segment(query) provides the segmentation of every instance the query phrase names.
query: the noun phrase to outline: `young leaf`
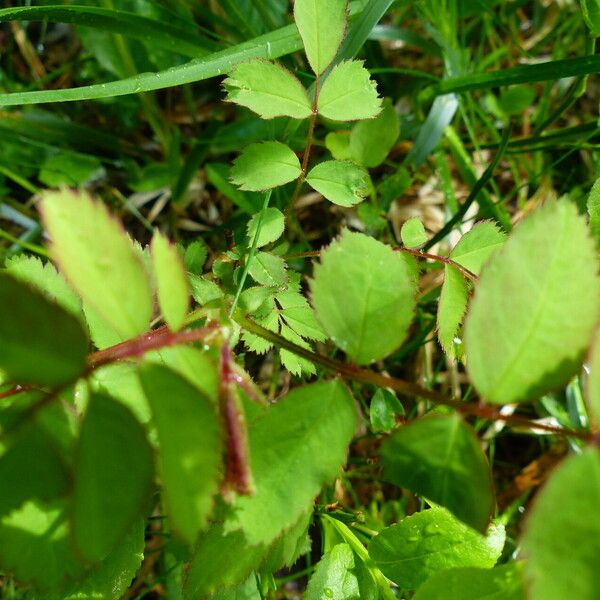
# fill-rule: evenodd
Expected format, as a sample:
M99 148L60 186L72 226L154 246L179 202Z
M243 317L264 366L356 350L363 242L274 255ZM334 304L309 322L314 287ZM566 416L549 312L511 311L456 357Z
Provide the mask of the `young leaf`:
M356 411L353 399L342 382L334 380L295 388L254 422L249 432L250 454L256 489L254 495L238 497L234 504L234 513L226 524L226 531L243 530L250 545L269 543L296 521L309 507L322 486L336 476L345 460L348 445L352 439L356 425Z
M267 286L279 286L284 285L287 281L287 275L285 261L280 257L270 253L264 252L258 252L253 258L249 267L249 275L258 283Z
M598 557L600 553L600 522L597 518L597 508L600 502L600 456L597 449L590 447L581 454L571 456L554 471L537 498L527 522L522 541L523 553L527 558L525 572L526 579L529 583L529 597L533 600L562 600L567 597L579 600L593 600L597 598L600 581L598 567Z
M163 487L163 497L173 529L189 544L193 544L199 532L205 525L213 506L213 498L218 490L220 476L222 446L219 423L214 404L195 387L169 368L157 365L147 364L140 367L140 378L153 413L153 421L157 429L159 444L159 469Z
M368 175L366 171L352 162L335 160L322 162L311 169L306 178L307 183L326 198L335 204L346 207L352 206L362 201L369 191Z
M41 205L41 211L45 226L52 238L52 253L62 272L84 300L90 304L106 322L125 338L135 337L147 330L152 313L152 298L150 284L143 264L121 226L109 213L103 203L94 201L85 192L77 193L64 190L44 193Z
M505 242L506 238L505 234L493 223L485 220L484 222L478 223L460 239L451 253L450 258L462 266L474 273L479 274L483 266L495 252L499 250Z
M445 353L452 358L456 357L455 344L455 340L467 306L468 300L468 286L462 274L454 267L450 265L445 265L444 270L444 281L442 287L438 305L437 318L437 324L438 338Z
M600 178L598 178L590 190L587 200L587 208L589 216L589 222L592 234L595 240L597 248L600 248Z
M258 224L261 224L260 232L258 235L257 247L261 247L275 241L283 234L285 221L283 213L275 207L269 207L252 216L248 224L247 230L249 241L249 245L251 246L258 231Z
M297 119L304 119L310 117L312 110L312 104L305 89L297 78L286 69L276 64L258 59L236 65L223 84L227 94L226 100L246 107L260 115L264 119L285 116Z
M394 393L382 388L377 389L371 400L369 411L369 415L372 431L382 431L388 433L397 426L396 416L401 416L405 414L404 408Z
M384 470L384 478L400 487L406 488L446 508L463 522L480 531L486 530L493 512L495 504L490 467L474 433L457 414L425 417L414 421L396 431L384 444L381 451Z
M282 348L280 351L280 357L283 365L292 375L300 376L303 372L307 374L315 374L315 367L312 363L288 350ZM293 330L285 324L281 324L279 333L286 339L310 351L311 347L307 342Z
M350 132L345 130L341 131L331 132L325 136L325 143L326 147L331 153L334 159L344 161L353 159L350 150ZM356 160L357 164L362 164L360 161Z
M590 351L589 364L590 370L586 387L586 395L587 403L591 418L596 424L600 423L600 336L597 330L594 336L593 343Z
M298 178L301 172L299 159L288 146L276 141L269 141L260 143L251 144L244 149L241 155L235 159L231 172L231 179L241 190L254 191L262 191L283 185Z
M106 395L92 394L81 428L75 464L75 474L71 523L73 540L81 556L90 561L101 561L117 545L141 513L151 489L153 474L152 452L148 444L144 430L132 413L122 404Z
M505 539L505 531L502 525L492 525L485 537L457 520L445 509L434 507L405 518L400 522L385 529L372 539L368 547L369 555L383 574L403 589L412 590L416 589L431 576L441 571L455 567L471 567L490 568L494 566L502 551Z
M88 345L87 336L79 320L60 306L48 300L46 296L5 273L0 273L0 314L4 315L0 320L0 367L9 379L16 383L55 386L67 383L77 378L85 370Z
M468 567L448 569L433 575L417 590L413 600L437 600L442 598L446 600L522 600L526 597L523 579L523 562L515 562L491 569Z
M340 238L332 243L321 255L321 262L315 266L314 277L311 283L312 301L318 319L334 343L358 364L365 364L386 357L402 343L412 320L415 303L415 284L412 259L365 235L344 230Z
M376 167L383 163L388 154L395 144L400 133L400 126L399 117L389 99L385 99L383 103L383 109L376 118L359 122L353 128L349 138L348 157L366 168Z
M190 302L190 295L189 286L183 263L177 250L157 229L153 236L151 248L153 266L156 279L157 291L159 304L164 318L169 327L173 331L177 331L184 325Z
M311 0L294 0L294 19L300 34L309 63L316 75L322 74L333 60L340 46L345 33L346 23L347 0L330 0L326 2Z
M427 235L423 224L420 219L415 217L408 220L402 225L401 234L402 243L408 248L418 248L427 242Z
M500 252L488 263L479 280L465 325L465 341L469 373L474 385L485 400L495 403L523 401L538 397L546 391L564 383L578 370L598 317L599 293L596 252L583 218L578 215L575 205L567 200L550 202L522 222L511 235Z
M363 61L345 61L335 66L324 82L319 92L317 105L318 113L323 117L337 121L349 121L373 118L381 112L382 100L377 94L376 85L363 65Z
M202 269L206 260L208 252L208 248L206 244L203 240L197 240L188 245L184 254L184 261L185 269L191 273L198 275L202 275Z

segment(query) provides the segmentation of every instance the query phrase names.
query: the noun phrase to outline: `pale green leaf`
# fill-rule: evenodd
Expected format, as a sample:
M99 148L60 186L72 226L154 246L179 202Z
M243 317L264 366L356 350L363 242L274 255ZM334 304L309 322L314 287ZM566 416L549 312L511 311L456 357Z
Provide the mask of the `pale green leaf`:
M251 191L262 191L286 184L298 178L301 172L299 160L295 153L286 145L276 141L269 141L248 145L235 160L231 172L231 181L242 190Z
M71 313L49 300L47 296L4 272L0 272L0 312L3 316L0 320L0 366L10 381L17 383L56 386L64 384L77 378L85 370L88 345L87 335L78 319Z
M522 222L513 232L501 251L489 261L479 280L465 324L465 341L468 371L474 385L485 400L495 403L523 401L538 397L548 390L564 384L580 367L598 317L599 301L598 269L595 249L583 218L578 215L576 207L566 199L560 202L550 202Z
M370 74L363 66L363 61L343 61L335 66L325 80L319 92L317 107L320 115L326 118L338 121L349 121L373 118L380 113L382 105L382 99L378 96L375 82L370 78Z
M142 427L126 406L106 395L92 394L83 420L76 454L72 512L71 516L72 538L81 556L89 561L101 561L119 543L142 512L148 499L153 479L153 463L152 452Z
M228 531L243 530L250 545L269 543L294 523L308 510L321 487L337 476L345 460L348 446L354 434L357 416L353 400L343 383L335 380L295 388L254 422L249 431L251 464L256 490L252 496L238 497L234 503L234 513L225 526Z
M461 324L467 307L468 299L468 286L462 274L454 267L450 265L445 265L444 272L444 281L442 287L438 305L437 318L437 326L438 338L444 351L449 357L454 358L456 354L455 344L459 329Z
M432 575L454 567L471 567L490 568L494 566L502 551L505 539L504 527L499 524L493 524L488 531L487 536L483 536L453 517L450 512L442 508L434 507L405 518L400 522L381 531L369 544L369 554L383 574L403 589L412 590L416 589Z
M306 178L308 184L323 195L327 199L340 206L349 207L361 202L368 193L369 189L368 174L364 169L349 161L340 161L334 160L319 163L311 169Z
M580 600L596 600L600 586L600 571L598 567L600 552L600 521L597 517L600 503L600 456L597 448L590 447L578 455L571 456L552 473L548 481L537 497L527 520L522 542L523 554L527 558L525 576L529 584L529 597L533 600L562 600L569 598Z
M334 343L358 364L365 364L383 358L399 347L405 337L412 319L415 305L415 283L412 259L365 235L344 230L340 238L332 243L321 255L321 262L315 266L314 277L311 283L312 303L319 321Z
M190 295L189 286L183 263L178 251L157 229L153 237L151 246L152 260L156 281L159 305L164 319L172 331L177 331L184 325L190 303Z
M495 501L489 464L472 429L466 425L460 416L456 414L431 416L416 420L398 429L384 444L381 451L385 479L401 487L406 488L450 510L458 519L480 531L486 531L495 506Z
M215 282L205 277L191 274L189 277L192 294L195 301L202 306L213 305L224 296L223 292Z
M589 216L589 220L591 231L596 243L596 247L600 249L600 178L598 178L590 190L587 200L587 208Z
M250 262L249 271L250 276L259 284L267 286L279 286L284 285L287 281L287 273L284 259L271 253L263 252L257 252Z
M306 600L326 600L330 599L343 600L360 600L361 596L360 591L359 581L355 573L355 559L353 551L348 544L342 543L335 546L321 559L309 581L304 598Z
M517 562L489 569L471 567L455 568L442 571L429 578L417 591L413 600L524 600L526 596L523 579L523 562Z
M290 72L279 65L259 59L237 65L223 82L224 87L227 93L227 100L246 107L260 115L264 119L285 116L297 119L306 119L312 114L312 104L305 89L297 78Z
M505 234L493 223L489 221L485 221L477 224L461 238L451 253L450 258L457 263L474 273L479 274L483 266L495 252L499 250L505 242L506 238Z
M142 262L120 223L109 214L103 203L94 201L84 192L77 193L64 190L44 193L41 203L41 207L44 223L52 239L52 253L62 272L84 300L90 304L109 325L125 338L135 337L148 329L152 311L152 298L149 280Z
M386 389L381 388L377 388L371 400L369 411L369 415L372 431L382 431L388 433L397 426L396 416L401 416L405 414L404 408L394 393Z
M109 324L102 318L98 312L87 303L83 303L83 311L92 342L99 349L103 349L120 343L126 340L126 336L120 334Z
M368 168L376 167L383 163L396 142L400 133L400 123L399 118L390 100L385 98L383 105L383 109L376 118L362 121L356 124L352 130L349 141L349 158L361 165Z
M287 325L299 335L305 338L313 340L322 341L326 340L326 335L316 319L315 315L306 298L298 292L289 289L275 294L275 300L280 309L279 313Z
M247 230L249 241L250 247L258 233L257 247L261 247L277 240L282 235L284 230L285 220L283 213L278 209L273 207L269 207L262 210L251 218L248 224ZM257 228L260 222L260 232Z
M600 424L600 337L598 329L594 336L593 343L590 351L589 364L589 374L586 387L586 395L587 403L591 418L596 424Z
M280 356L283 366L291 373L298 376L303 373L308 374L316 374L315 366L307 360L282 347L280 350ZM311 350L310 345L292 329L284 324L280 324L280 335L295 344L308 350Z
M401 238L403 245L409 248L417 248L425 244L428 238L423 223L419 218L415 217L408 220L402 225L401 232Z
M299 31L310 66L317 75L322 74L333 60L341 44L345 32L347 15L347 0L329 0L325 2L318 0L294 0L294 19Z
M222 448L219 421L214 404L197 388L170 369L159 365L146 364L140 368L140 379L152 410L153 421L157 429L159 444L159 472L163 488L162 497L174 531L189 544L193 544L198 534L205 525L212 510L214 498L217 491L221 473L221 458Z
M352 159L350 148L350 131L337 131L328 133L325 138L325 144L327 148L331 153L334 159L343 161ZM362 164L359 160L355 162Z

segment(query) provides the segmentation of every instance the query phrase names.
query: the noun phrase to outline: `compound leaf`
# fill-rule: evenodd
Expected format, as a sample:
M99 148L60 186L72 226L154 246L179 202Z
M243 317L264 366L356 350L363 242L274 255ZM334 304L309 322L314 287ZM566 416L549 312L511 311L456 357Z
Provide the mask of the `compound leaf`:
M350 161L341 161L333 160L320 163L311 169L306 178L307 183L326 198L335 204L346 207L352 206L362 201L369 191L369 183L367 171Z
M410 490L450 510L458 519L480 531L486 530L493 512L495 502L489 465L476 437L458 414L425 417L414 421L396 431L384 444L381 451L385 479L397 485Z
M363 61L343 61L334 67L324 82L319 93L317 107L320 115L331 120L344 121L367 119L377 116L381 110L382 100L378 95L375 82L370 78L370 74L363 66Z
M257 247L261 247L275 241L283 234L285 221L284 214L278 209L273 207L269 207L255 214L248 223L247 231L249 240L250 247L258 233ZM260 233L258 228L260 222Z
M141 259L118 221L111 216L103 203L94 201L86 192L77 193L64 190L44 193L41 203L41 211L45 225L52 238L52 253L62 272L82 298L94 308L103 319L125 338L135 337L147 330L152 314L152 297L150 283Z
M365 235L344 230L340 238L332 243L321 255L321 262L315 266L314 277L311 283L312 301L318 319L333 342L358 364L364 364L386 357L402 343L413 317L415 285L412 259Z
M304 119L310 117L312 110L311 102L305 89L297 78L285 68L267 61L256 59L236 66L222 84L227 92L227 100L246 107L260 115L264 119L285 116L297 119Z
M578 215L575 205L564 199L559 202L550 202L527 218L515 229L501 251L490 260L480 277L465 325L465 342L470 378L482 397L492 403L505 403L528 400L564 383L579 369L598 317L600 288L598 284L596 252L583 218Z
M235 160L231 172L231 181L242 190L249 191L262 191L283 185L298 178L301 172L300 163L295 153L286 145L276 141L249 144Z

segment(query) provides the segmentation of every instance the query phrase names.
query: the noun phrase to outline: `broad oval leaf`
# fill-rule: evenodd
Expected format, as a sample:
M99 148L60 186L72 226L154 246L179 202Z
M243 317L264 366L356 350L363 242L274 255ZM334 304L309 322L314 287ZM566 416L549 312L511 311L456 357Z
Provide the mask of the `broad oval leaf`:
M197 388L169 368L154 364L146 364L140 368L140 379L152 410L154 424L157 430L159 445L159 468L163 489L163 499L174 531L190 545L194 542L199 532L205 525L212 509L221 474L221 459L222 447L218 415L214 404Z
M82 423L76 456L71 524L73 540L81 556L90 561L101 561L118 544L142 512L151 490L153 474L152 452L141 424L125 406L107 395L93 393Z
M405 518L400 522L385 529L372 539L368 547L369 554L383 574L403 589L412 590L416 589L432 575L454 567L471 567L490 568L494 566L502 551L505 539L505 531L502 525L492 525L485 537L456 519L446 509L434 507Z
M234 514L226 523L226 531L243 530L250 545L269 543L295 522L309 507L322 486L338 474L345 460L348 447L355 431L357 415L353 400L344 384L336 380L295 388L253 423L249 431L251 465L256 491L252 496L239 496L234 503Z
M523 581L523 562L517 562L490 569L467 567L444 570L432 576L418 590L412 600L525 600L525 591Z
M317 106L319 115L332 120L341 121L349 121L373 118L380 113L382 105L382 99L378 96L375 82L370 78L370 74L363 66L362 61L344 61L334 67L325 80L319 92Z
M159 305L164 319L172 331L177 331L184 325L190 303L190 296L189 285L182 260L175 246L171 244L157 229L152 240L151 250L152 254L152 260L156 281Z
M427 242L427 236L424 225L419 218L415 217L408 220L402 225L401 232L402 244L408 248L418 248Z
M77 193L64 190L44 193L41 204L41 210L44 223L52 238L52 253L62 272L82 298L94 308L102 318L124 338L134 337L147 330L152 314L152 297L150 283L143 264L119 222L111 216L103 203L94 201L86 192Z
M227 100L246 107L260 115L264 119L285 116L297 119L306 119L312 114L312 104L305 89L297 78L286 69L276 64L258 59L237 65L223 82L224 87L227 92Z
M307 183L326 198L335 204L346 207L352 206L362 201L369 191L369 181L367 172L362 168L352 162L332 160L320 163L311 169L306 178Z
M278 209L273 207L269 207L255 214L248 223L247 230L249 241L251 247L257 234L258 236L256 243L258 248L275 241L283 234L285 223L285 219L283 213Z
M533 600L562 600L566 598L581 600L596 600L600 584L600 572L597 567L600 554L600 522L597 517L600 500L600 455L597 448L587 448L582 454L571 456L554 471L535 501L526 525L522 541L523 554L527 557L525 573L526 579L529 583L529 597Z
M526 219L515 229L501 251L492 258L482 273L466 320L465 337L468 370L474 385L485 400L495 403L507 403L532 399L565 382L578 370L598 317L600 288L598 284L596 252L584 220L571 202L564 200L559 202L550 202Z
M497 251L502 247L506 240L506 235L497 227L495 223L488 221L476 223L470 231L463 235L450 254L450 258L457 263L474 273L479 274L483 266L490 258Z
M285 262L283 258L274 254L266 252L259 252L255 254L250 263L248 273L256 282L262 285L271 287L284 285L288 279Z
M405 337L413 317L415 298L414 263L412 259L365 235L344 230L340 238L332 243L321 255L321 261L315 266L314 277L311 283L312 303L319 321L334 343L358 364L365 364L383 358L399 347Z
M495 504L490 467L474 433L457 414L425 417L414 421L396 431L384 444L381 451L385 479L401 487L406 488L450 510L458 519L480 531L486 530L493 512Z
M444 272L444 280L442 287L438 305L437 318L437 328L439 341L445 353L453 359L456 355L455 344L458 331L467 307L468 299L468 286L462 274L454 267L450 265L445 265Z
M346 24L347 0L329 0L325 2L317 0L294 0L294 19L300 34L309 63L316 75L321 75L333 60L340 46L345 32Z
M231 181L242 190L249 191L262 191L286 184L298 178L301 172L300 163L295 153L286 145L276 141L249 144L235 160L231 172Z
M55 386L65 384L81 375L85 369L88 344L88 338L79 320L71 313L47 299L47 296L5 273L0 273L0 312L3 316L0 320L0 367L9 379L16 383Z

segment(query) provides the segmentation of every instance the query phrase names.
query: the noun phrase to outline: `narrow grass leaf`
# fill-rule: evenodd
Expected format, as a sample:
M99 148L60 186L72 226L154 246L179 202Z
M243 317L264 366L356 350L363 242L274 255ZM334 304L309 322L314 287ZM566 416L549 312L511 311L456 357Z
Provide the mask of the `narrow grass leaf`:
M312 104L305 89L297 78L286 69L276 64L258 59L237 65L224 81L223 86L227 93L227 100L246 107L255 112L265 119L286 116L297 119L306 119L312 114Z
M350 161L339 161L335 160L321 162L311 169L306 178L307 183L326 198L335 204L346 207L352 206L362 201L369 191L369 183L367 171Z
M494 403L508 403L532 399L566 382L580 367L598 318L600 294L595 249L584 220L570 200L551 201L527 218L515 229L500 252L490 260L481 274L465 323L465 346L468 370L474 385L484 399Z
M172 331L177 331L184 325L190 304L190 295L189 284L181 256L175 247L156 229L151 246L152 260L156 282L159 305L164 319Z
M101 202L95 201L86 193L63 191L44 193L41 209L44 223L52 238L52 253L62 272L82 298L91 305L106 322L125 338L133 337L142 333L148 329L152 311L152 296L149 280L142 261L122 227Z

